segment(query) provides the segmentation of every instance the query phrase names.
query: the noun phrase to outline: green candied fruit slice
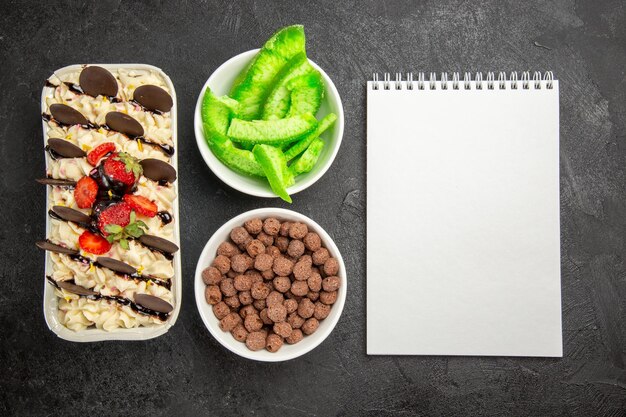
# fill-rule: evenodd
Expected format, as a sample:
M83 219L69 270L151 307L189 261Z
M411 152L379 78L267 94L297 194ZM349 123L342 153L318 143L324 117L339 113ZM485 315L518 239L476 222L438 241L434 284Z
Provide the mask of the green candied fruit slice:
M289 168L294 176L305 173L311 171L317 162L325 144L321 139L318 138L313 141L302 155L291 164Z
M297 140L317 127L317 120L309 114L304 114L288 118L271 120L254 120L250 121L239 119L232 119L227 133L231 140L244 145L252 143L255 144L269 144L278 146Z
M237 77L238 81L233 85L230 96L240 103L240 118L247 120L259 119L263 109L263 104L273 85L273 81L284 65L296 55L305 52L305 37L303 25L292 25L279 30L266 42L254 59L252 63L246 71L245 76Z
M201 114L203 123L210 125L215 131L225 135L228 129L232 115L237 113L239 106L238 102L226 96L220 97L216 97L208 86L203 97L201 108Z
M277 76L272 89L269 93L263 107L263 114L262 118L266 120L285 117L289 109L291 97L291 93L287 86L290 80L294 78L308 73L314 70L309 62L305 53L300 53L293 57L283 68Z
M287 83L287 87L291 92L290 108L287 117L290 117L297 114L309 113L315 115L320 107L324 92L324 85L321 75L317 70L312 73L293 78Z
M285 153L285 156L288 162L289 161L299 155L307 149L312 142L316 139L331 126L333 125L337 118L337 117L334 113L330 113L320 120L316 129L297 142L292 145Z
M291 203L292 200L287 191L287 188L294 183L293 175L287 166L286 160L282 151L275 147L263 144L256 144L252 152L263 170L273 192L285 201Z

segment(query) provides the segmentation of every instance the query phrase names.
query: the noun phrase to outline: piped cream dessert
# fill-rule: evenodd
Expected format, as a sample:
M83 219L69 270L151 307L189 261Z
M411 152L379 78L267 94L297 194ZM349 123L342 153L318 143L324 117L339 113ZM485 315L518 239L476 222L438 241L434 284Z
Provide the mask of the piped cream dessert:
M177 196L175 185L176 171L170 163L174 150L171 110L174 103L165 81L156 71L129 69L108 70L98 66L85 66L78 70L50 78L45 85L51 90L42 115L46 125L47 176L37 181L50 187L48 203L50 226L47 240L37 242L37 246L47 251L52 267L47 277L58 298L59 321L69 329L79 331L92 327L109 331L121 328L157 325L164 323L174 309L175 301L172 285L175 272L173 258L178 249L175 230L174 206Z

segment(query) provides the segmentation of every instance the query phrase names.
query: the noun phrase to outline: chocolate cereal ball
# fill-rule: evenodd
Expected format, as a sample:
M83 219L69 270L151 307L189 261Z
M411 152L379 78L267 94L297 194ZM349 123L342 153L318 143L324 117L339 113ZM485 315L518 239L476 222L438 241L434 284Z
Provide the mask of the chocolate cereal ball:
M319 273L315 272L312 271L309 278L308 277L307 283L311 291L319 292L321 290L323 281Z
M309 335L313 333L317 330L319 326L319 322L316 318L312 317L305 321L301 328L302 332L306 335Z
M283 301L283 305L284 305L286 309L288 314L290 314L296 311L298 307L298 303L296 300L292 299L288 299Z
M284 300L284 295L277 291L271 291L269 295L267 296L266 301L266 305L269 307L276 304L282 304Z
M293 274L295 279L299 281L306 281L310 277L312 272L311 265L311 258L306 256L300 259L295 265L293 269Z
M309 289L308 285L306 281L294 281L291 285L290 289L293 294L297 296L305 296L309 290Z
M231 268L238 273L242 273L252 266L253 260L248 255L244 254L236 254L231 259Z
M267 336L266 343L266 347L265 345L266 350L272 353L273 353L279 350L283 345L283 338L276 334L271 334Z
M231 278L233 278L239 274L236 272L231 269L231 271L230 269L226 275L226 277Z
M273 245L274 241L274 238L271 236L263 232L261 232L256 238L266 246L270 246Z
M258 314L250 314L245 317L244 321L244 325L246 329L248 332L252 332L260 330L263 326L263 322L259 316Z
M320 236L316 233L312 232L310 232L306 234L307 235L303 238L303 242L307 250L314 252L321 248L321 240Z
M245 342L248 348L253 351L257 351L264 348L266 344L266 333L262 331L256 331L248 334L248 336Z
M254 263L254 268L258 270L259 271L263 272L268 270L271 269L275 261L273 257L271 255L267 254L260 254L255 258Z
M325 304L330 305L334 304L336 302L337 298L337 291L328 292L323 290L320 294L320 301Z
M234 286L234 280L231 278L225 278L220 282L219 286L221 291L224 296L229 297L236 295L237 291L235 287Z
M340 283L339 277L338 277L334 275L332 276L327 276L327 277L323 279L322 284L324 291L325 291L329 292L338 290Z
M245 319L247 315L252 314L258 314L257 310L251 305L246 305L239 310L239 315L243 318L241 319Z
M252 296L255 300L266 299L270 292L270 288L264 283L254 283L251 288L251 294Z
M331 258L327 259L323 266L323 271L326 276L330 276L337 275L339 271L339 264L337 260L337 259L331 257Z
M279 235L283 237L288 237L289 233L289 230L292 224L292 222L286 221L281 224L279 232Z
M278 233L280 229L281 224L280 223L276 218L269 218L264 220L263 227L263 231L268 235L272 236L276 236Z
M288 337L284 340L289 344L294 344L300 342L303 338L303 334L301 330L299 329L293 329L293 330L289 337Z
M251 304L254 300L251 295L251 291L242 291L238 293L238 297L241 304L241 305L246 306Z
M262 272L261 274L263 279L266 280L272 280L275 276L275 274L272 269L268 269L268 270Z
M258 218L254 218L254 219L249 220L244 223L244 227L248 233L252 235L256 235L262 231L262 228L263 224L262 220Z
M319 320L322 320L328 317L329 313L330 313L331 307L330 305L327 305L319 301L318 300L315 304L314 317Z
M253 258L259 255L260 254L265 252L265 246L261 241L257 239L253 239L247 244L246 249L247 253Z
M268 318L274 322L275 323L281 322L286 320L287 312L286 313L286 308L281 304L277 304L272 306L268 306L267 311Z
M202 272L202 279L206 286L207 285L214 285L218 284L221 280L222 279L222 275L220 271L216 268L212 266L205 268Z
M278 248L281 253L286 253L287 250L289 245L290 240L288 238L284 237L277 237L274 242L274 245Z
M247 291L251 289L252 283L252 279L247 275L239 275L234 278L234 279L233 283L235 288L239 291Z
M303 223L297 222L292 224L289 230L289 237L293 239L297 239L300 240L302 239L307 235L308 231L308 227Z
M234 309L236 309L240 307L241 305L239 298L237 295L235 295L228 297L224 298L224 302L230 307Z
M276 258L273 262L273 270L276 275L283 276L289 276L292 272L294 263L290 260L283 256Z
M240 253L239 249L234 245L230 242L226 241L220 244L217 250L217 254L225 256L230 258L236 254Z
M247 244L252 238L248 232L244 227L236 227L231 231L230 236L231 240L236 244L239 245L243 244Z
M279 277L281 276L274 278L273 282L272 280L273 287L275 290L281 293L285 293L289 290L290 290L292 284L291 281L288 277Z
M291 240L288 246L287 253L288 255L294 258L298 258L304 254L305 248L304 244L302 241L298 240Z
M230 313L230 309L227 304L222 301L214 305L213 305L212 309L214 314L218 320L220 320Z
M276 258L280 256L281 254L280 250L275 246L271 245L273 246L268 246L266 249L266 254L267 254L273 257L271 258Z
M312 301L307 298L303 298L299 303L297 312L299 316L305 319L307 319L314 315L314 305Z
M264 324L268 325L272 325L273 323L273 322L268 316L268 312L267 308L265 308L260 311L259 315Z
M306 295L306 298L310 299L311 301L316 302L319 298L320 293L318 292L311 291L309 290Z
M312 260L314 265L322 265L329 259L330 255L327 249L322 247L316 251L313 252L312 256Z
M254 300L252 304L257 311L260 311L267 307L265 299L260 299L258 300Z
M231 312L220 320L219 326L221 330L229 332L230 331L235 328L236 325L242 322L241 318L237 313Z
M287 321L293 329L298 329L304 324L305 320L305 319L301 317L295 312L288 315Z
M292 328L290 324L286 322L281 322L279 323L275 323L273 327L273 331L278 335L282 337L289 337L292 331Z
M229 258L223 255L219 255L214 259L213 264L213 266L218 269L220 273L225 274L230 270L231 266L231 262Z
M208 304L213 305L214 305L222 301L222 293L217 285L210 285L205 288L205 298Z
M250 269L251 270L246 271L244 275L249 276L251 281L251 285L256 282L263 282L263 278L262 275L258 271Z
M235 326L231 331L231 333L234 339L240 342L245 342L249 333L244 326L240 323Z

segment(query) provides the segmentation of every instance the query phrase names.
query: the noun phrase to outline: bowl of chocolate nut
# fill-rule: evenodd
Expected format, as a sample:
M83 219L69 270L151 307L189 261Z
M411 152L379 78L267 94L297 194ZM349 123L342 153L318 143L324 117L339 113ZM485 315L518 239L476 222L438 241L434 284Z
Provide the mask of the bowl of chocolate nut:
M196 303L204 324L217 341L236 354L254 360L272 362L285 361L301 356L315 348L327 338L337 324L345 304L347 285L345 265L337 247L329 235L315 222L306 216L290 210L277 208L262 208L240 214L226 223L215 232L202 251L197 265L194 284Z

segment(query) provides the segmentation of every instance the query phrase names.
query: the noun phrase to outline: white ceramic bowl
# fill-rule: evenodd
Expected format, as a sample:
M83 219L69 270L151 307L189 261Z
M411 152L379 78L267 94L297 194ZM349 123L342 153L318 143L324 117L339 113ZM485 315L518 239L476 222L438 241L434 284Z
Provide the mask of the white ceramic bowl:
M260 197L276 198L269 185L265 179L246 176L233 171L218 160L207 145L204 137L201 114L201 105L203 96L207 86L218 96L228 94L235 79L240 72L244 70L259 50L255 49L240 54L230 59L216 69L206 82L200 92L197 102L194 118L194 126L197 145L204 160L215 175L228 185L244 193ZM288 192L292 195L309 187L325 174L331 165L339 149L342 139L344 127L344 115L341 99L335 86L327 74L316 64L309 59L312 66L319 71L323 78L325 85L325 95L317 115L318 119L331 112L337 114L337 120L322 136L326 144L315 167L310 172L300 175L296 179L295 184L288 188Z
M315 222L306 216L290 210L278 208L261 208L240 214L226 223L215 232L203 249L197 264L194 283L196 303L200 314L205 325L211 334L225 347L231 351L245 358L261 361L272 362L285 361L301 356L315 348L327 338L339 320L345 303L347 288L346 272L344 262L338 249L329 235ZM339 262L339 277L341 282L336 303L332 306L329 316L320 322L319 328L312 335L306 336L298 343L291 345L285 343L281 349L273 354L265 350L253 351L249 350L244 343L239 342L228 332L222 331L219 327L219 322L213 313L212 308L205 300L205 285L202 279L202 271L211 264L215 257L218 246L223 242L229 239L230 232L234 227L243 226L245 221L255 218L263 218L274 217L280 220L297 221L307 224L310 230L319 234L323 244L329 251Z

